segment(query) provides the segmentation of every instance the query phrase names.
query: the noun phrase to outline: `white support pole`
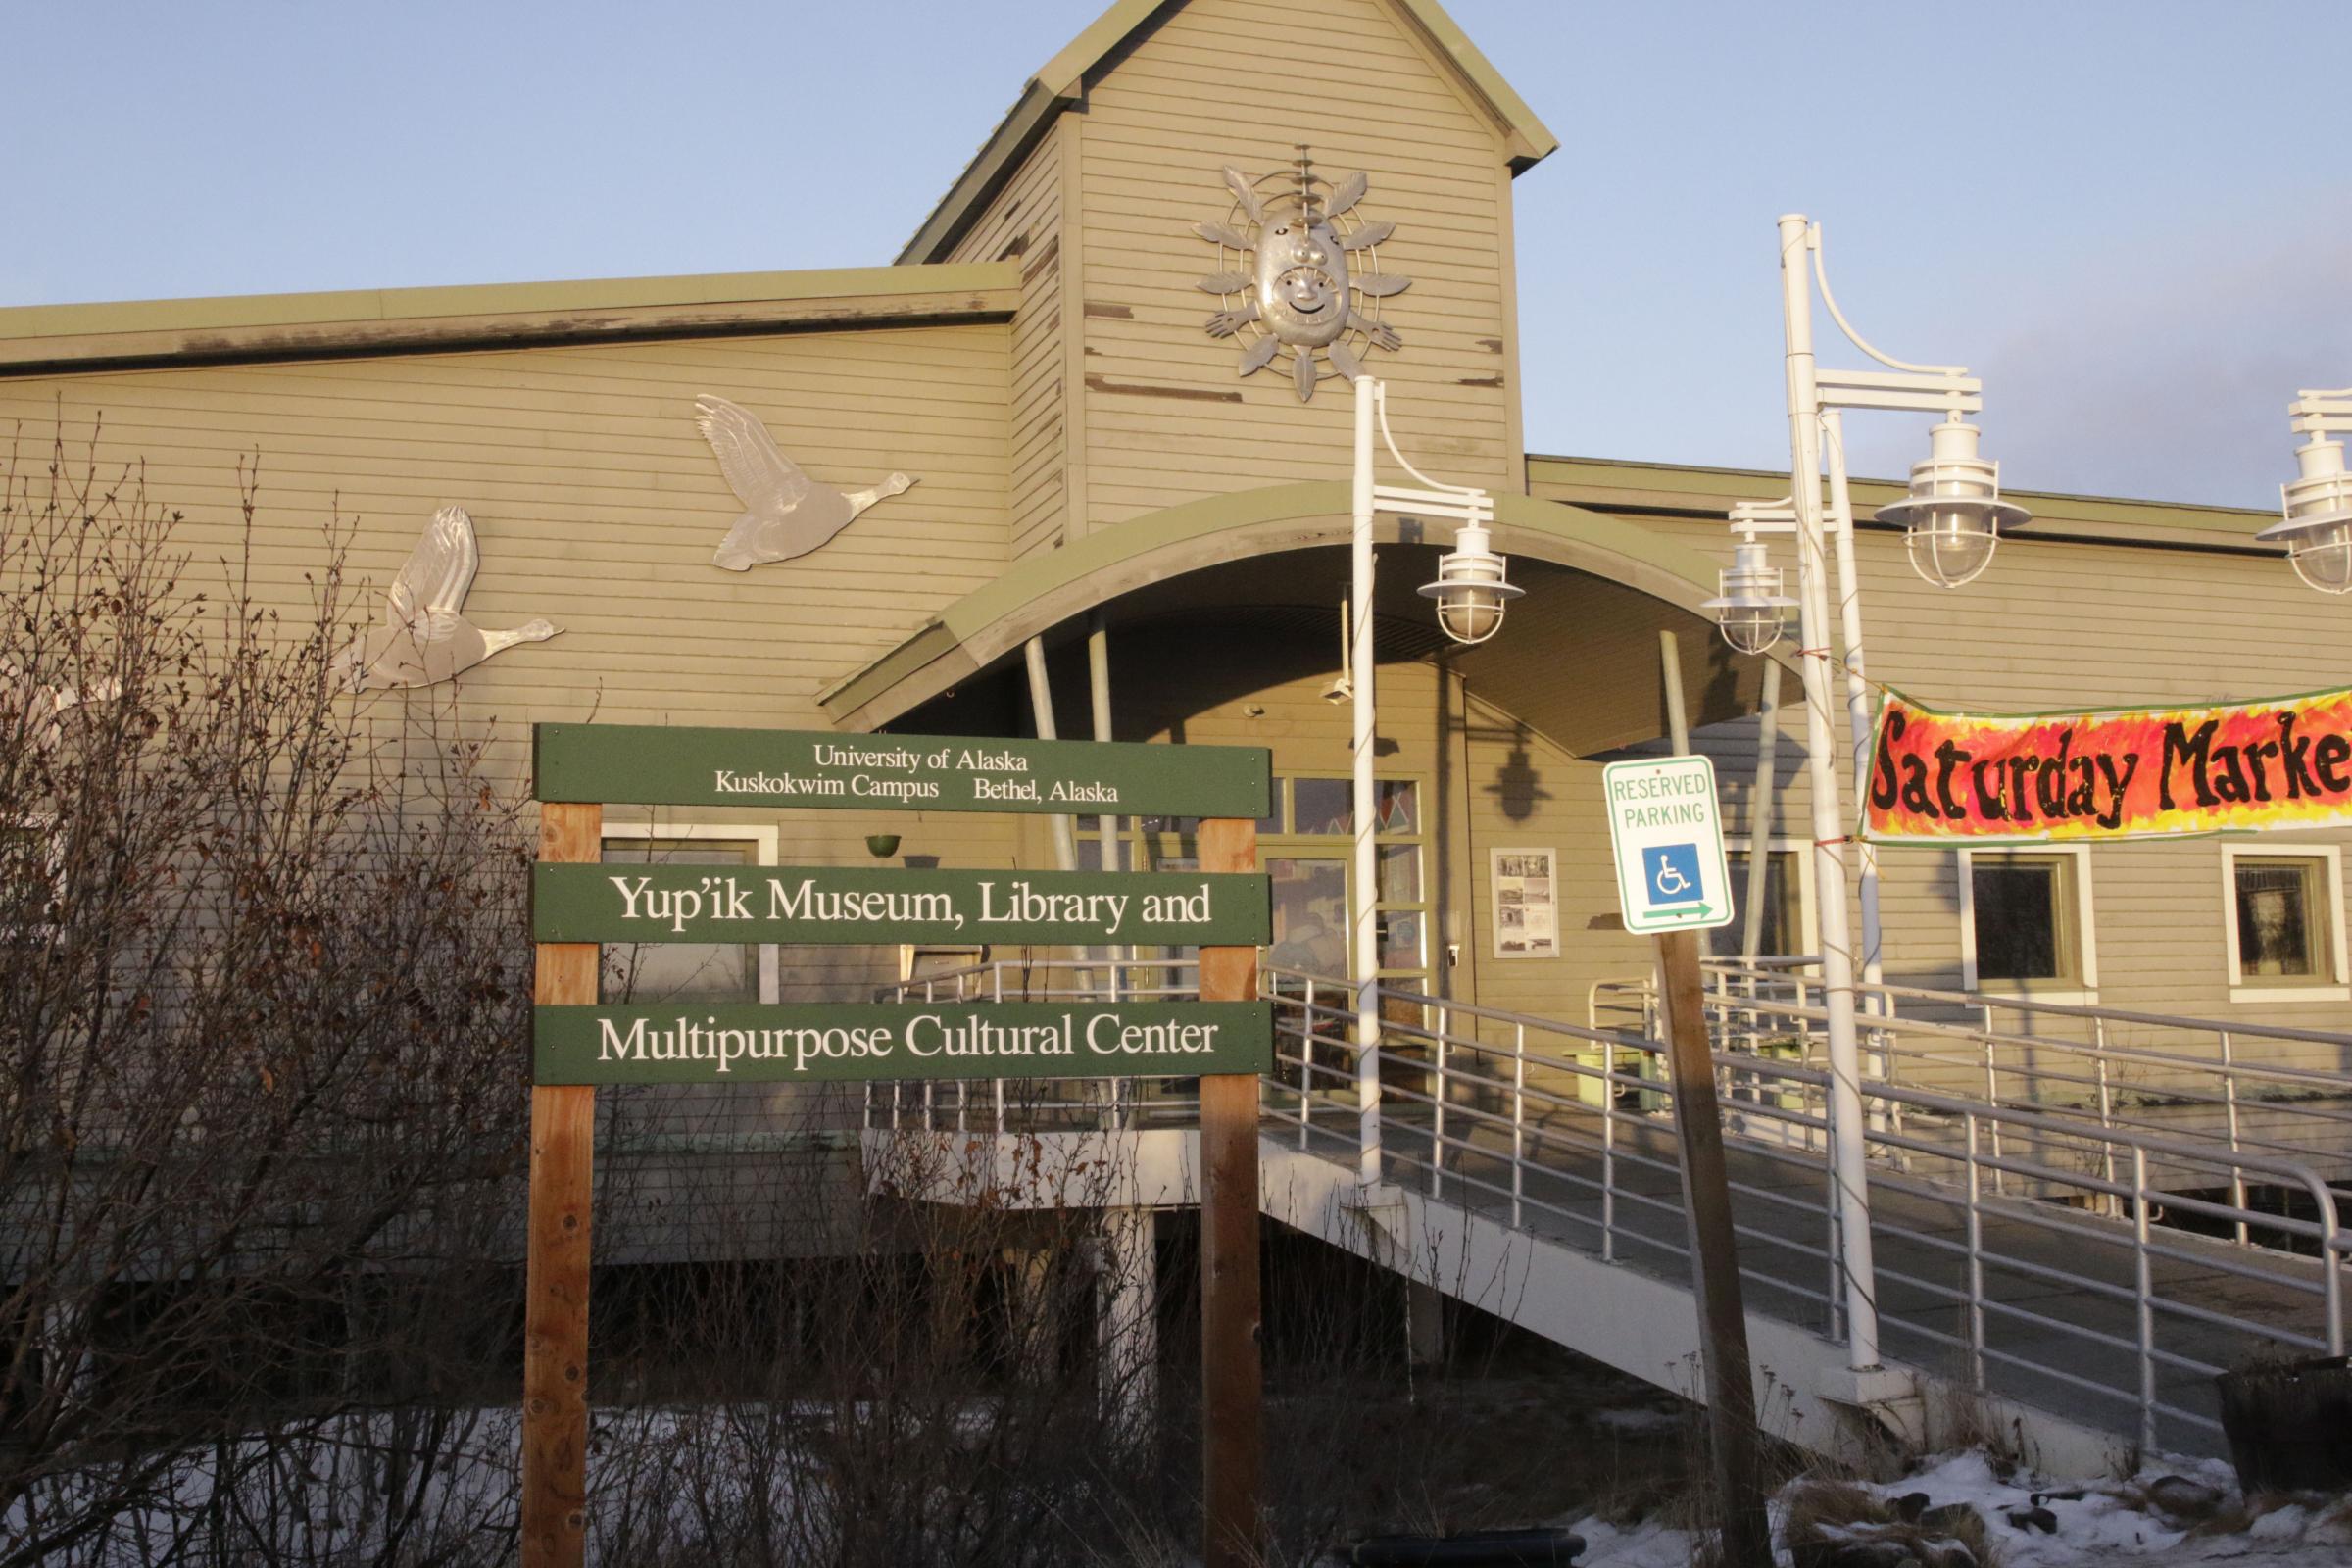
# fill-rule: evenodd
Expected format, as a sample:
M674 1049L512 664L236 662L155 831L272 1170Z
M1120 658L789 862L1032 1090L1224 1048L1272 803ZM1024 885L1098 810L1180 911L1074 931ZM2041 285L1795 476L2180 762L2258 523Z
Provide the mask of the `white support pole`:
M1859 801L1869 782L1873 721L1871 687L1865 676L1859 579L1855 562L1853 514L1842 435L1842 412L1832 409L1823 416L1845 678L1847 720L1855 773L1855 799ZM1856 845L1861 931L1861 977L1866 987L1876 988L1884 984L1879 870L1875 846L1865 841ZM1874 990L1864 1004L1874 1015L1884 1011L1884 999ZM1877 1076L1885 1076L1882 1063Z
M1858 1369L1877 1366L1880 1356L1855 1018L1854 973L1838 760L1833 725L1826 567L1821 487L1821 408L1812 341L1809 222L1792 214L1779 219L1786 341L1786 373L1792 451L1792 487L1799 551L1800 654L1806 702L1807 747L1831 1079L1832 1169L1836 1181L1850 1364Z
M1350 881L1350 944L1355 991L1359 1130L1359 1180L1368 1186L1381 1180L1379 1019L1377 990L1378 949L1376 910L1376 792L1374 770L1376 724L1376 673L1374 640L1374 439L1380 383L1367 375L1353 378L1354 427L1352 490L1351 585L1354 641L1351 655L1353 866Z
M1057 733L1042 639L1033 635L1025 644L1027 673L1037 737L1042 740L1055 740ZM1058 869L1068 871L1076 869L1074 818L1062 815L1049 817L1052 828Z
M1767 658L1763 667L1755 784L1750 799L1750 832L1741 944L1741 961L1752 964L1759 955L1763 920L1763 902L1767 894L1772 821L1777 781L1776 759L1779 725L1781 664ZM1802 932L1784 932L1784 941L1802 942Z

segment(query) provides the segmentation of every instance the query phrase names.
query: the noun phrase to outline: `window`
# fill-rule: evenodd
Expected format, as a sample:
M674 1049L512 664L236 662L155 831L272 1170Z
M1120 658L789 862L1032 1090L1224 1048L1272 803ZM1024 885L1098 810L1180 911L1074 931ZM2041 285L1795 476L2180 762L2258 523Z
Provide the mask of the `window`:
M607 944L599 994L606 1003L658 1004L676 1001L704 1004L776 1002L779 990L777 950L773 945L687 944ZM618 823L605 826L602 859L614 865L692 864L773 866L776 862L777 829L751 827Z
M1810 955L1816 952L1811 919L1811 870L1809 858L1793 841L1775 841L1767 853L1758 955L1766 957ZM1748 882L1748 857L1744 849L1726 852L1734 912L1731 924L1708 931L1709 952L1717 956L1738 957L1743 939Z
M1961 906L1963 988L2025 992L2049 1000L2089 1000L2097 986L2087 854L2078 847L2017 852L1972 851L1960 855L1959 889Z
M1259 821L1261 866L1271 877L1274 905L1272 963L1343 979L1351 971L1348 890L1352 874L1352 783L1348 776L1281 775L1275 779L1271 812ZM1431 981L1434 900L1429 886L1428 836L1416 778L1376 778L1376 920L1379 977L1409 989L1428 990ZM1127 820L1127 842L1121 860L1130 869L1176 870L1194 867L1195 818L1147 816ZM1078 866L1095 870L1104 863L1100 818L1080 817L1077 847ZM1161 956L1190 956L1191 949L1167 949Z
M2290 992L2336 999L2346 997L2345 948L2341 918L2340 852L2330 845L2307 848L2224 849L2225 931L2232 1000L2274 999Z

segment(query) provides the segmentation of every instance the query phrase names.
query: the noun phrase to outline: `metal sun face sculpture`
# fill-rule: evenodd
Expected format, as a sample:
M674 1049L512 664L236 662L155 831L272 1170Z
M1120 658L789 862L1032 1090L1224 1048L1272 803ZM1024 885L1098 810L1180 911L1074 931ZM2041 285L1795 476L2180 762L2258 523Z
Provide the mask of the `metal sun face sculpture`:
M1229 166L1221 173L1235 203L1227 220L1196 223L1193 231L1219 248L1221 268L1232 251L1233 266L1200 279L1197 286L1224 302L1204 324L1209 336L1246 338L1237 373L1250 376L1289 349L1298 397L1307 402L1326 373L1350 380L1363 373L1359 351L1369 345L1394 352L1401 347L1401 337L1381 319L1381 301L1409 287L1411 278L1379 270L1377 246L1394 232L1394 222L1361 220L1353 212L1368 191L1368 176L1359 172L1333 183L1316 174L1302 147L1297 169L1253 178ZM1284 181L1291 187L1263 195L1259 187Z

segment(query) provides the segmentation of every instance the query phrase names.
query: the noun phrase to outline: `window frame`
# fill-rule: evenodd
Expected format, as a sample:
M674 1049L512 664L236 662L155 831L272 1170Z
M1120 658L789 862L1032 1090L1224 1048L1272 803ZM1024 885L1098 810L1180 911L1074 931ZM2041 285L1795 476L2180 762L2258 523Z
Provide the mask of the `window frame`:
M601 830L599 848L601 857L606 839L628 839L712 843L748 843L755 846L755 857L746 863L762 868L774 868L778 862L780 829L773 825L747 825L710 823L607 822ZM778 944L751 944L756 950L759 1003L775 1005L780 999L780 961Z
M1416 826L1409 831L1376 829L1372 911L1376 926L1383 915L1395 913L1417 917L1421 926L1421 963L1414 968L1377 966L1374 977L1384 983L1403 981L1434 995L1446 964L1446 940L1439 928L1440 902L1435 885L1437 834L1430 816L1431 778L1420 770L1377 771L1375 776L1376 802L1380 785L1408 784L1412 787ZM1350 910L1354 907L1353 835L1297 832L1295 787L1302 779L1352 786L1352 775L1310 767L1273 774L1272 828L1260 827L1257 841L1260 863L1277 857L1339 860L1344 865ZM1160 870L1170 858L1189 859L1197 856L1197 830L1191 826L1144 829L1142 815L1120 817L1119 841L1137 849L1138 869ZM1380 850L1409 846L1416 851L1419 898L1391 901L1379 898ZM1101 817L1079 816L1075 841L1102 844ZM1348 966L1352 974L1355 952L1353 928L1347 933ZM1189 823L1192 818L1157 818Z
M2096 951L2095 905L2088 847L2080 845L2035 845L2007 849L1964 849L1957 852L1962 990L2065 1004L2085 1004L2097 1002L2099 985ZM2066 865L2065 875L2072 884L2075 907L2076 975L2045 981L2000 979L1987 982L1979 974L1973 872L1978 856L1996 860L2061 859Z
M1766 855L1791 854L1796 867L1799 936L1805 945L1803 952L1812 956L1817 969L1821 953L1813 848L1809 840L1793 836L1773 836L1767 840ZM1743 858L1750 851L1750 840L1732 834L1726 846L1727 870L1740 885L1734 895L1734 921L1726 929L1737 929L1744 915L1738 903L1744 896L1745 882ZM1743 861L1738 869L1731 866L1736 857Z
M2348 965L2340 846L2300 844L2224 845L2221 859L2226 962L2230 1002L2352 1001L2352 965ZM2258 860L2302 859L2321 861L2320 893L2328 928L2320 954L2328 972L2326 976L2248 979L2243 972L2235 867L2241 858Z

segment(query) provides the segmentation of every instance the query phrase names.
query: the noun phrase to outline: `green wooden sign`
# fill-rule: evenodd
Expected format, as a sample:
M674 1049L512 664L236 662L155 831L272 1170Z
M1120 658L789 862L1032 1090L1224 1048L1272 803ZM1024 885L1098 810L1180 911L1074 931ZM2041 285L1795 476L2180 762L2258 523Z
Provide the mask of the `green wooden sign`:
M715 868L706 865L597 865L543 862L535 870L532 912L536 942L839 944L923 942L1075 945L1260 946L1270 940L1270 884L1264 874L1040 872L822 866Z
M534 726L534 794L542 802L805 808L875 810L1004 811L1067 815L1147 814L1253 818L1265 816L1271 802L1270 753L1261 748L911 736L655 726L541 724Z
M937 1079L1154 1077L1217 1073L1263 1074L1273 1066L1273 1022L1269 1003L1080 1002L677 1006L544 1005L533 1008L533 1082L539 1086L649 1083L828 1082Z

